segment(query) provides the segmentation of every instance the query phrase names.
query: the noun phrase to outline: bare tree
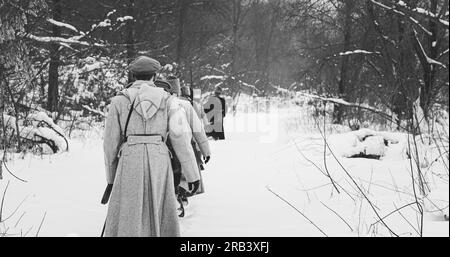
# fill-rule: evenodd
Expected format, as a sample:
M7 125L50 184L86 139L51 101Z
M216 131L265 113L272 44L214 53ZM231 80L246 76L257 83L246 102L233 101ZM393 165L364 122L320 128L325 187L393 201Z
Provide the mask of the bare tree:
M52 112L56 111L58 110L59 92L59 78L60 56L60 50L61 46L56 42L50 44L50 54L49 76L48 94L47 109ZM52 16L55 21L61 21L62 15L62 5L61 0L52 0ZM52 36L56 38L61 37L61 27L53 24L52 27Z

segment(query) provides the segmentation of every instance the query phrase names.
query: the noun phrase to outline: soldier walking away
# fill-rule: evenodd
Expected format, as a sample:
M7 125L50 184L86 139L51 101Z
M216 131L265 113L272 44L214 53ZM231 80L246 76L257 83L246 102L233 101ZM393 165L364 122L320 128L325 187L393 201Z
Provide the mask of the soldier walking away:
M163 88L175 96L179 96L180 104L182 107L192 133L192 140L191 145L196 157L198 169L200 176L200 180L199 184L189 184L186 177L181 172L182 168L176 155L177 154L173 154L171 159L175 178L174 182L175 190L179 204L180 217L184 217L184 205L188 204L188 197L192 196L192 195L204 193L204 186L200 171L203 170L203 164L209 163L211 152L208 139L204 130L204 125L197 115L197 113L193 106L191 101L187 98L183 97L183 88L180 88L180 83L178 78L172 78L168 81L162 81L158 80L154 83L159 87ZM172 148L170 140L168 140L167 144L170 150Z
M194 140L192 141L192 145L193 149L196 154L197 161L201 177L199 190L198 190L195 195L202 194L206 191L205 190L201 172L204 170L204 164L209 162L211 153L208 139L206 133L204 129L204 123L201 119L202 114L199 110L203 109L195 105L195 103L191 97L191 91L189 86L185 86L181 88L181 96L179 97L182 105L187 115L190 124L193 131ZM183 176L181 183L182 191L188 192L186 180ZM188 196L192 196L189 193Z
M224 90L219 86L217 86L213 96L211 96L205 106L205 111L207 115L212 128L212 131L207 134L215 140L225 140L224 123L224 119L227 113L227 107L225 99L221 96Z
M175 237L180 236L179 223L177 213L177 201L173 184L173 174L170 158L170 154L165 142L169 137L175 153L178 158L183 174L191 185L198 185L200 178L195 155L191 146L192 135L187 119L179 100L161 88L157 88L154 83L154 79L161 66L159 62L148 57L141 56L129 65L129 71L136 80L131 86L121 92L112 99L106 123L104 141L104 148L107 180L111 193L104 233L105 237ZM108 195L102 202L108 202ZM197 187L190 193L195 193Z

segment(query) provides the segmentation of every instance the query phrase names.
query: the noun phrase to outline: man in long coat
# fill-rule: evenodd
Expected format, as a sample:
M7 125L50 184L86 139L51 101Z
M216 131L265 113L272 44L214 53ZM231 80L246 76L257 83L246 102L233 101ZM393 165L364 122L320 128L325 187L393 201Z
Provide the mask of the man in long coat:
M214 95L210 97L204 107L209 121L211 125L212 131L208 132L208 136L212 137L216 140L225 140L224 123L224 119L227 113L227 107L225 99L221 95L223 91L221 87L217 86L215 90Z
M173 184L173 174L170 162L170 154L164 140L170 137L175 152L180 162L185 178L191 183L198 183L200 178L194 153L191 146L192 134L178 99L153 84L155 73L162 67L156 60L146 57L140 57L128 66L130 71L137 79L131 86L112 99L106 124L104 142L104 146L107 180L108 184L113 185L105 227L105 237L173 237L180 236L177 212L177 204ZM128 115L130 121L127 126Z
M160 87L173 95L178 97L179 102L183 109L193 136L192 145L197 161L200 178L200 182L195 190L195 194L201 194L205 192L201 172L203 169L203 163L208 163L211 156L211 152L208 138L207 138L203 123L192 102L189 97L190 91L185 91L190 87L180 87L180 83L179 79L173 77L166 81L160 80L155 81L156 86ZM175 153L172 157L172 166L174 170L175 180L175 189L179 199L181 212L180 217L184 216L184 211L183 202L187 201L187 197L193 194L189 194L190 186L186 179L186 177L181 174L182 168ZM169 142L169 149L171 148L170 141Z
M188 121L193 132L194 143L193 146L194 152L196 153L197 161L200 173L200 186L196 194L203 194L205 191L203 180L201 174L202 169L203 171L203 160L206 164L209 161L211 154L209 143L204 127L204 124L201 120L201 113L199 114L195 108L194 103L190 97L191 93L189 87L185 86L180 90L181 95L179 96L180 102L187 116ZM180 186L187 191L187 180L183 176Z

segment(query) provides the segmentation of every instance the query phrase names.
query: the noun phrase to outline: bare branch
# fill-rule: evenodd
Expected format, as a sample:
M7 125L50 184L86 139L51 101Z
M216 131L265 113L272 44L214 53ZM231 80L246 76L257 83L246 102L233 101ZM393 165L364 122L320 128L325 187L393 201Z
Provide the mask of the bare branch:
M38 237L40 231L46 217L47 213L46 211L45 213L42 220L36 233L36 237Z
M3 221L2 218L3 210L4 202L8 187L9 187L10 182L9 180L6 186L3 194L2 199L0 206L0 223L4 222Z
M278 194L271 189L270 186L266 186L267 190L269 191L280 199L294 209L300 214L310 223L320 231L324 236L328 237L328 235L321 229L310 219L302 212L297 208L293 205Z
M331 211L337 216L348 226L352 233L354 231L353 229L345 219L341 217L338 213L326 205L322 202L321 202L323 206L327 208L327 209Z

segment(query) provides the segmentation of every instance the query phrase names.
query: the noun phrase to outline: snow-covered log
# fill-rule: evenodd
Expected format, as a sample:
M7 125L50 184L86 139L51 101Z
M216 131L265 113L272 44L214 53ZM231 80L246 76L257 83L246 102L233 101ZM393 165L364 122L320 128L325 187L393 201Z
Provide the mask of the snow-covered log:
M330 147L337 155L346 158L358 158L381 159L405 160L412 159L415 166L421 169L427 169L441 160L442 153L438 150L436 145L428 134L415 135L407 134L408 133L376 131L368 129L361 129L361 130L338 134L330 135L327 140ZM448 142L441 142L443 148L448 149Z
M329 138L329 144L333 150L338 151L342 157L349 158L360 158L379 159L385 156L388 149L389 145L394 144L398 144L399 140L390 134L389 133L379 132L373 130L367 129L362 129L360 130L342 134L334 135Z

